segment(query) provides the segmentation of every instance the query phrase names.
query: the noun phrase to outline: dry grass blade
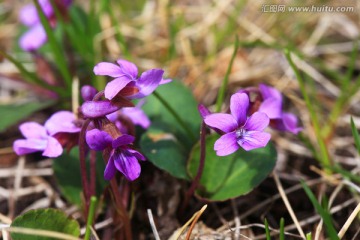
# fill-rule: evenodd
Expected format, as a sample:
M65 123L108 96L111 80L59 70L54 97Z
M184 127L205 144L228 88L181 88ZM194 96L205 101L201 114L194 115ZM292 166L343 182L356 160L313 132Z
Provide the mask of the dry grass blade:
M286 195L279 179L279 178L275 171L273 174L276 185L284 203L289 213L297 228L297 229L302 237L305 239L306 237L293 210Z
M155 223L153 217L151 209L147 209L148 216L152 231L153 231L154 236L156 240L160 240L160 237L158 231L157 231Z
M207 207L207 205L204 205L201 209L194 214L181 228L182 229L177 230L169 239L170 240L175 240L179 239L179 238L186 228L190 223L195 222L195 224L198 219L206 209ZM191 229L189 231L191 234Z
M346 232L350 226L353 221L360 211L360 203L359 203L349 217L341 229L338 234L338 236L340 239L343 238Z
M207 205L203 206L194 216L195 216L189 229L186 237L186 240L189 240L193 229L194 229L195 225L200 217L207 207Z

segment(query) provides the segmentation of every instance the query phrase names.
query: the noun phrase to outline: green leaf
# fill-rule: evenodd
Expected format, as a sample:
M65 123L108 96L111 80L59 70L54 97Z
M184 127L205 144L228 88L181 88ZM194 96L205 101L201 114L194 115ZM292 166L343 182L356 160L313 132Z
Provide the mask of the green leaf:
M0 132L4 131L7 128L30 116L33 113L40 110L50 106L55 103L53 102L55 101L46 101L42 102L29 102L21 104L0 105L0 112L4 117L1 119L0 124Z
M31 210L22 215L19 216L12 222L11 227L17 227L33 229L53 231L55 232L64 233L75 237L79 237L80 233L80 227L78 222L74 220L69 218L65 213L59 210L48 208L50 209L43 209ZM13 240L49 240L56 239L58 238L36 236L34 235L28 235L17 233L11 232L11 236Z
M150 162L151 162L156 166L170 173L172 176L183 179L189 179L186 169L186 161L188 157L187 152L184 145L172 134L168 132L170 131L166 128L166 124L158 122L154 122L145 134L142 135L140 142L140 146L142 151Z
M353 134L355 144L359 154L360 154L360 137L354 122L352 116L351 118L351 124L352 136Z
M265 228L266 238L267 240L271 240L271 238L269 226L267 219L265 217L264 225L265 223Z
M150 95L147 99L147 103L143 107L143 109L150 118L162 122L171 127L170 132L176 136L178 140L184 144L188 150L189 150L198 138L199 134L201 119L197 109L197 102L188 88L178 81L171 81L173 82L160 86L157 90L157 94L161 96L179 116L191 132L191 135L196 136L194 140L188 133L178 122L175 118L154 95Z
M59 157L54 160L53 165L54 174L60 189L65 198L70 202L79 206L82 204L81 196L83 189L81 181L80 169L79 156L79 151L78 147L74 147L69 153L64 153ZM97 154L96 169L96 189L97 195L101 195L107 184L103 177L105 165L100 152Z
M330 239L339 239L337 232L333 224L331 216L328 210L320 205L315 196L312 192L310 188L307 186L305 182L301 181L302 186L305 191L305 192L315 208L318 213L320 214L325 225L326 232L328 233L328 237L330 237Z
M249 192L262 182L274 168L276 161L276 151L272 144L268 143L266 147L253 150L248 152L241 149L230 155L222 157L217 156L214 150L214 143L220 137L216 135L211 135L206 138L206 154L204 170L200 182L200 186L196 193L200 197L215 201L221 201L243 195ZM188 169L189 173L192 178L196 175L199 164L200 154L200 144L198 143L193 149L188 164Z
M30 72L25 68L23 64L11 56L4 52L0 50L0 55L1 55L15 65L16 67L24 78L23 80L29 83L38 85L46 89L53 91L57 93L61 96L65 96L66 95L66 91L60 87L58 87L50 85L38 77L35 73L31 72Z

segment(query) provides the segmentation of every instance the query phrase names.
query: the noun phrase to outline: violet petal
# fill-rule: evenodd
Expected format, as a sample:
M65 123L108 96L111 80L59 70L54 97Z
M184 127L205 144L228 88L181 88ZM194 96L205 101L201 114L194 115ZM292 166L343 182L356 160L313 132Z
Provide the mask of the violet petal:
M31 28L21 36L19 40L19 44L22 49L26 51L31 51L36 50L42 46L47 40L47 36L45 31L41 24L39 23L38 23Z
M117 169L130 181L132 181L138 178L140 174L141 170L141 169L140 165L138 161L130 152L126 151L118 154L115 154L112 156L114 160L114 163Z
M47 143L47 145L42 155L45 156L53 158L53 157L57 157L61 155L63 151L63 149L61 145L55 138L51 137L49 137Z
M139 160L145 161L146 159L144 155L143 155L139 152L135 150L131 149L127 149L127 151L128 151L132 154Z
M80 132L81 128L76 126L74 123L75 119L76 120L75 116L72 112L68 111L59 111L54 114L46 121L45 126L50 136L51 135L52 136L60 132L71 133L75 133Z
M40 22L39 17L37 13L37 10L34 4L28 4L21 8L21 9L19 13L19 19L21 23L27 26L32 26Z
M151 124L150 120L143 110L137 107L127 107L121 109L122 113L124 114L131 119L132 122L136 125L140 125L142 128L147 129L150 125Z
M172 82L172 79L161 79L161 82L160 80L159 85L162 85Z
M112 77L119 77L123 75L124 75L119 66L115 64L106 62L101 62L94 66L94 68L93 71L95 75L104 75Z
M105 116L118 110L119 108L108 100L104 100L102 101L88 101L84 103L83 104L81 107L81 111L85 117L92 118L104 117Z
M302 129L301 127L298 127L298 121L297 117L293 114L289 113L283 113L282 117L273 121L276 129L282 131L286 131L290 132L294 134L298 134Z
M104 91L105 98L109 99L110 100L114 98L122 89L126 87L126 85L133 81L129 78L127 76L123 75L123 76L117 78L108 83L107 84Z
M265 100L264 100L261 104L258 111L261 112L265 113L270 119L273 119L280 118L282 114L282 102L275 98L269 98Z
M249 117L245 125L244 124L244 129L248 130L249 132L250 130L257 131L263 131L269 124L269 120L268 116L264 113L259 112L255 112L252 116Z
M134 79L136 79L138 74L138 70L135 64L126 60L120 59L118 59L117 62L119 65L123 74L125 74L129 75Z
M233 115L233 116L237 121L240 126L244 124L245 124L247 117L247 113L249 105L249 98L247 94L243 93L236 93L231 96L230 105L231 114Z
M201 104L198 105L198 110L202 118L205 119L205 117L211 114L210 110L208 108Z
M127 134L124 134L117 138L118 139L113 140L112 145L113 148L117 148L121 146L127 145L133 143L135 139L136 138L132 136Z
M19 139L21 140L16 140L13 144L13 148L16 154L19 155L23 155L39 151L43 151L46 148L47 144L47 140L35 139Z
M98 129L93 129L86 132L86 141L90 148L97 151L101 151L105 149L106 147L110 147L113 140L109 134L103 131L101 131Z
M219 129L224 132L226 133L230 132L234 130L238 127L238 124L234 117L232 115L223 113L215 113L207 116L206 116L204 120L207 125L211 127Z
M262 96L264 100L270 98L274 98L282 102L282 97L280 92L275 88L268 86L264 84L259 84L259 89Z
M235 132L231 132L226 134L225 134L222 136L215 142L214 149L215 150L217 155L220 156L224 156L229 155L233 153L238 150L240 146L238 144L236 140L236 134Z
M238 140L239 145L245 150L248 151L258 148L261 148L266 146L269 141L271 137L271 136L269 133L257 131L248 131L243 137L241 140Z
M131 99L140 98L142 98L151 94L158 86L162 78L164 71L161 69L152 69L142 73L140 77L136 82L136 86L140 89L140 92L132 96L131 95Z
M35 122L25 122L18 127L25 138L44 139L46 139L48 136L47 132L45 127Z
M104 172L104 176L105 180L109 181L110 180L113 178L116 172L116 168L114 164L114 162L112 158L110 158L107 164Z

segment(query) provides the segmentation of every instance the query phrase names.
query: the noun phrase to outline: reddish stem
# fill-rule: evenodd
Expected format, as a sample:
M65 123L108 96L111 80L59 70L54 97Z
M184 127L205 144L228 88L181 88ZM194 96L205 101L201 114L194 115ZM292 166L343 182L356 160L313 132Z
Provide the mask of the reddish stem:
M89 205L90 203L90 192L87 174L86 163L86 146L87 146L85 138L86 130L88 126L91 121L90 119L87 119L84 123L81 129L79 136L79 155L80 167L82 184L83 188L83 192L85 200L85 210L84 208L85 214L85 219L87 219Z
M191 185L186 194L185 199L180 212L183 212L187 206L189 201L191 197L194 193L199 184L203 171L205 165L206 149L206 126L204 122L204 120L201 125L200 140L200 158L198 170L196 175Z
M125 239L132 239L131 225L129 217L127 212L123 204L119 190L117 184L116 179L117 178L113 177L110 182L111 188L112 191L115 199L116 206L118 209L120 213L121 214L119 214L122 219L124 225L125 235Z

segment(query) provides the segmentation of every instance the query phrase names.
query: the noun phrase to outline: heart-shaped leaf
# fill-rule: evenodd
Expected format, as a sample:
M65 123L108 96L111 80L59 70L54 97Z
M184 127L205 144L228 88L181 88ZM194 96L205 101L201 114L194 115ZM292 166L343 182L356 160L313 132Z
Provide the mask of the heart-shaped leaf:
M206 156L204 168L200 182L200 186L196 193L200 197L214 201L221 201L240 196L246 194L252 190L265 179L274 168L276 161L276 151L273 145L270 142L266 147L257 149L251 151L247 151L240 149L236 152L230 155L222 157L217 156L214 150L214 143L220 137L217 135L211 135L206 138ZM194 178L198 170L200 155L200 144L196 144L193 149L188 164L188 170L191 177Z
M152 95L148 96L146 104L142 107L151 120L157 119L155 120L168 125L170 133L175 135L184 145L189 151L192 146L199 138L199 131L201 120L200 114L197 109L197 102L189 89L180 82L175 80L167 84L160 86L156 92L171 106L189 129L192 136L190 136L184 128L169 111L159 100L156 96Z
M50 209L43 209L31 210L22 215L19 216L12 222L11 227L15 227L31 229L36 230L46 230L55 232L62 233L76 237L79 237L80 233L80 227L78 222L70 218L63 212L59 210L48 208ZM44 236L24 234L16 233L11 231L11 236L13 240L48 240L59 239L48 236Z
M175 135L169 133L166 129L165 124L161 124L155 121L145 134L143 134L141 139L140 144L142 151L151 162L156 166L170 173L172 176L183 179L189 179L186 168L187 152L183 144L179 142Z

